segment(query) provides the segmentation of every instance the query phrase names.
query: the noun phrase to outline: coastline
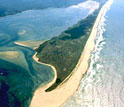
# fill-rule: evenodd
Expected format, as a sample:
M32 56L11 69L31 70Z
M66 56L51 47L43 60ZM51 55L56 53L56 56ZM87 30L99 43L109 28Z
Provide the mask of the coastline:
M49 88L54 82L55 84L55 82L57 78L57 72L54 66L50 65L51 64L46 64L38 61L38 58L36 56L37 52L33 55L33 59L38 63L48 66L52 68L54 72L54 76L55 75L52 81L45 85L39 88L43 88L41 89L45 91L48 87Z
M17 42L13 42L17 45L19 45L25 47L29 47L27 45Z
M34 41L19 41L13 42L17 45L21 45L20 46L33 48L40 46L38 45L43 43L44 41L45 43L45 40L38 40Z
M89 63L88 65L88 63L90 56L90 54L93 50L95 46L95 45L94 41L96 36L97 36L97 27L101 18L104 13L105 8L109 7L109 6L112 2L112 0L111 0L107 2L101 9L94 24L94 25L88 40L85 46L84 51L83 51L78 63L69 79L63 84L57 87L57 88L50 92L44 92L46 91L43 89L47 89L42 87L36 90L32 99L30 106L33 107L58 107L62 105L65 101L67 101L69 97L73 95L73 93L77 90L79 85L80 85L80 80L82 79L83 73L84 75L87 71ZM36 59L36 53L33 57L39 64L38 59L37 57ZM40 63L43 64L45 63ZM45 65L47 65L46 63Z
M54 66L50 65L51 64L46 64L38 61L38 58L36 57L37 51L33 56L32 58L38 63L41 64L51 67L54 72L54 76L55 75L51 82L50 82L47 84L39 88L42 88L44 91L48 88L54 83L55 83L55 82L57 78L57 72ZM13 42L17 45L24 46L25 47L29 47L29 46L22 43L17 42ZM32 48L35 49L36 49L36 47ZM43 42L42 41L42 43L43 43Z

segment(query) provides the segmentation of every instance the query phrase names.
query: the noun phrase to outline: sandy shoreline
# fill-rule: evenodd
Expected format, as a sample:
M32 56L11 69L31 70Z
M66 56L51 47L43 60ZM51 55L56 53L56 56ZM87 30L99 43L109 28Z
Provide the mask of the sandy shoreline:
M52 81L45 85L41 87L43 91L44 91L54 83L55 83L55 82L57 78L57 72L54 66L50 65L51 64L46 64L38 61L38 58L36 56L37 53L35 53L35 55L33 57L34 60L38 63L48 66L52 68L54 72L54 76L55 75Z
M90 54L93 50L95 45L94 40L97 35L97 27L101 18L101 17L104 13L105 12L104 10L109 7L109 6L112 2L112 0L109 1L103 6L98 15L96 21L94 25L90 36L86 44L83 52L81 56L77 65L73 71L73 73L69 79L63 84L58 87L54 90L50 92L45 92L46 87L42 87L36 90L32 99L30 106L33 107L58 107L62 105L65 101L67 101L68 98L73 95L76 90L77 90L79 85L80 85L80 80L82 79L83 73L84 75L88 68L88 61L90 57ZM34 56L33 58L37 61L38 61L38 57L37 59L35 55ZM51 83L55 83L54 82L53 80L50 84L51 86ZM46 86L49 87L49 85Z
M35 41L19 41L13 42L17 45L18 45L26 47L33 48L37 47L44 42L46 41L44 40L37 40Z
M27 47L27 45L17 42L13 42L17 45L18 45L22 46Z
M88 68L88 61L90 57L90 53L93 51L95 44L94 45L94 40L97 34L97 27L101 18L102 14L104 14L104 9L110 5L112 1L113 0L111 0L105 4L100 11L97 17L96 21L94 25L90 36L83 51L78 63L69 79L65 83L61 85L57 88L54 90L50 92L45 92L46 89L52 85L55 81L57 77L57 73L55 67L48 64L46 64L39 62L37 57L36 56L36 52L35 55L33 57L34 60L39 63L42 64L49 66L52 68L55 74L55 76L53 80L49 83L46 85L42 87L37 89L35 92L30 105L32 107L57 107L61 106L64 102L68 100L69 97L73 95L76 90L77 90L79 85L80 85L80 80L82 79L83 73L84 75ZM26 45L22 43L15 42L15 44L28 47Z
M37 52L33 55L33 59L38 63L48 66L52 68L54 72L54 76L55 75L52 81L47 84L43 86L42 87L43 90L45 90L49 87L54 83L55 83L55 82L57 78L57 72L54 66L50 65L51 64L46 64L38 61L38 58L36 56ZM14 42L15 44L26 47L30 47L29 46L19 42ZM34 49L36 49L35 47ZM43 43L43 42L42 41L42 43ZM40 44L41 44L41 43L40 42Z

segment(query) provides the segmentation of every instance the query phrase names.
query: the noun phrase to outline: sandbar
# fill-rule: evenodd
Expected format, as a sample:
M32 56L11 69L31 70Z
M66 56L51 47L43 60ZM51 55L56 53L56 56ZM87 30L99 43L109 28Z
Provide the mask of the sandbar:
M45 92L46 87L44 88L45 87L38 88L35 92L30 105L32 107L58 107L62 106L62 104L68 100L75 92L78 88L80 84L80 82L83 76L87 71L89 63L90 62L88 62L95 45L94 41L96 36L97 36L97 28L101 18L105 12L104 10L110 6L112 2L112 0L109 0L101 9L94 24L92 31L83 51L78 63L74 70L73 70L71 75L70 77L67 81L60 85L55 89L54 90L49 92ZM33 58L37 61L38 61L38 58L36 58L36 54ZM52 81L53 84L56 81ZM56 73L55 73L55 77L56 77ZM55 69L54 71L55 72ZM48 85L47 86L48 88Z
M4 52L0 52L0 56L2 56L10 59L17 58L19 56L19 52L15 51L6 51Z
M41 43L45 42L45 40L38 40L34 41L18 41L14 42L15 44L26 47L35 48L39 46L39 44L43 44Z

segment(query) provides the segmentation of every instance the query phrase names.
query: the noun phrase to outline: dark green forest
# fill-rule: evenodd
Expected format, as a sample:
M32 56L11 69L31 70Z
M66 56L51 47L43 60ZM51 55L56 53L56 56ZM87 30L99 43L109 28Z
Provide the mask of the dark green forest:
M55 84L48 89L46 90L49 91L50 91L54 89L55 88L66 79L75 67L78 62L79 59L86 43L88 39L95 21L99 10L98 10L94 12L94 13L90 15L86 18L80 21L75 25L74 26L69 28L65 31L60 34L59 36L55 37L50 40L45 42L46 43L41 44L39 48L37 50L36 48L37 54L37 56L41 62L53 65L56 68L57 72L57 79Z

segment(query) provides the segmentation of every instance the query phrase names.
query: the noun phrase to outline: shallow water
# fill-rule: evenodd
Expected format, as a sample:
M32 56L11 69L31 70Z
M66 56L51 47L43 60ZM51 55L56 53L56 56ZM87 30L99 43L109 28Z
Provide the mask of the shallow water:
M13 36L15 35L13 34L18 35L18 38L15 38L21 40L19 41L28 40L37 40L41 39L43 40L50 39L50 38L58 35L69 27L75 24L80 20L87 16L89 13L89 12L93 5L95 6L98 3L91 1L89 3L85 2L86 3L81 3L77 5L75 5L65 8L51 8L40 10L31 10L27 11L14 15L1 18L0 19L1 26L0 27L0 32L1 30L4 34L3 29L5 32L5 34Z
M60 33L76 23L81 19L86 17L89 13L90 9L91 9L92 5L96 5L96 2L92 2L92 1L88 3L90 7L86 8L87 7L83 7L87 4L86 3L82 3L65 8L52 8L40 10L31 10L27 11L14 15L12 15L0 18L0 52L9 51L16 51L20 53L22 57L20 57L20 60L23 60L23 65L21 61L20 64L23 68L25 63L28 67L27 70L29 70L33 75L33 72L35 72L34 68L39 69L40 69L41 72L43 72L42 68L46 69L45 72L46 73L50 76L48 77L47 77L44 75L41 77L45 78L45 76L48 80L47 82L51 80L53 77L53 72L50 70L48 70L49 67L42 65L39 67L40 64L36 64L36 63L32 58L32 57L35 52L31 49L25 47L19 46L14 44L15 41L29 41L34 40L32 41L39 40L46 40L51 38L52 37L59 35ZM2 58L4 60L10 61L10 59L6 59L3 55ZM15 63L17 64L17 62L15 59ZM49 79L50 77L51 74L51 79ZM13 61L14 63L14 58ZM25 56L25 60L24 58Z
M102 18L100 23L98 27L98 35L96 39L96 43L95 50L92 52L90 62L90 66L88 71L85 75L81 81L81 82L80 86L78 90L64 105L64 107L123 107L124 105L124 41L124 23L123 19L124 15L124 1L122 0L114 0L114 1L110 9L106 14L104 18ZM103 34L101 33L104 32Z
M0 96L0 102L2 102L0 106L8 106L9 103L13 107L14 107L14 104L18 104L18 106L26 107L30 103L31 97L36 89L37 88L49 82L53 79L54 75L54 73L50 67L43 65L40 64L36 62L32 59L32 57L35 53L35 51L31 48L20 46L13 43L16 41L46 40L58 35L69 27L73 25L79 21L79 20L84 18L89 14L91 7L96 5L96 2L92 2L88 3L89 7L84 7L88 4L80 3L79 5L75 5L65 8L52 8L41 10L32 10L26 11L21 13L0 18L0 86L3 88L0 88L0 93L4 93ZM20 56L16 57L14 56L10 58L8 54L8 56L4 53L9 51L13 51L15 52ZM3 102L4 99L7 102Z

